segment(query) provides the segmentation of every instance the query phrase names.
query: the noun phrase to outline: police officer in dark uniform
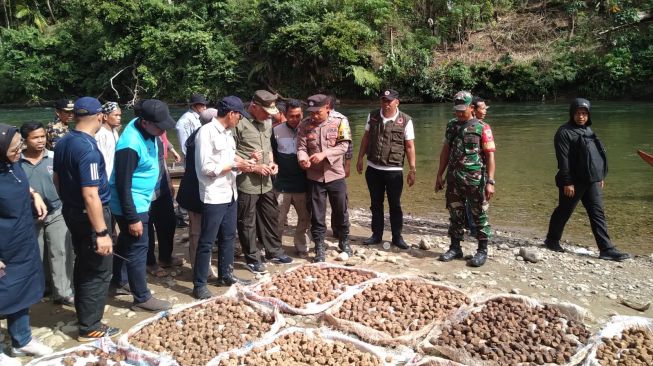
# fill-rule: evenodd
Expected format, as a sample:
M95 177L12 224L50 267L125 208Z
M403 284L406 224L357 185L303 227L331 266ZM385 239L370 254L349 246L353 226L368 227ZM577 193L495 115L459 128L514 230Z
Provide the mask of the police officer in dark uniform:
M70 231L74 250L76 255L73 278L75 293L74 301L79 327L79 342L92 341L106 336L111 337L120 333L120 329L101 324L112 272L112 261L113 243L111 237L111 214L108 206L110 194L104 159L98 147L94 135L102 125L101 104L97 99L90 97L83 97L75 101L73 111L76 122L76 129L68 133L57 143L53 167L55 184L58 188L63 205L62 212L66 223Z
M548 249L559 252L565 251L559 243L566 223L580 200L587 210L593 234L600 252L599 258L608 260L621 261L631 258L629 254L618 251L612 243L608 235L602 198L602 191L607 170L607 159L603 145L590 127L592 123L590 102L582 98L577 98L570 105L568 122L559 127L554 139L556 155L558 163L558 172L556 176L556 184L559 189L559 204L552 214L545 244Z

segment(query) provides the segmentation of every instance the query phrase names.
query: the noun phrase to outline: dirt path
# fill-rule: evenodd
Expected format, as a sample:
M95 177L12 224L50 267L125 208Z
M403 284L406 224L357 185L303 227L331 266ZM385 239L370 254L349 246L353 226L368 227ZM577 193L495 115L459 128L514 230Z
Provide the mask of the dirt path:
M644 304L653 300L653 255L636 257L632 260L621 263L599 260L596 253L588 253L587 248L574 247L579 253L556 253L545 250L541 245L541 239L517 237L510 233L498 232L491 247L488 262L481 268L467 268L464 261L440 262L436 259L448 246L446 222L406 217L404 229L406 241L415 246L408 251L384 250L381 245L366 247L359 244L369 235L369 214L363 210L351 210L353 257L345 264L363 267L392 274L413 274L452 284L473 295L507 293L521 294L542 300L572 302L589 310L590 315L587 324L595 331L613 314L653 316L653 309L640 312L621 304L621 298ZM54 306L46 299L31 309L33 331L35 335L59 350L77 345L74 308ZM149 277L150 287L155 296L180 304L192 302L192 273L187 262L183 267L173 270L173 275L162 278ZM131 296L109 297L104 319L108 324L121 328L124 332L141 320L151 317L151 313L130 311ZM188 245L186 229L177 229L175 254L186 257ZM295 221L292 217L282 239L288 254L293 253L292 236ZM236 274L242 278L254 279L253 275L244 269L243 258L239 256L236 260ZM335 262L337 241L331 239L328 262ZM287 270L290 266L267 264L271 274ZM473 254L476 244L469 240L463 243L465 254ZM1 322L0 341L7 343L6 322ZM521 250L527 250L526 256L533 257L537 263L527 262L518 255ZM226 289L210 286L215 295L223 293ZM307 260L295 259L294 265L307 263ZM430 246L429 250L419 249L420 243L423 248ZM391 235L385 232L385 240Z

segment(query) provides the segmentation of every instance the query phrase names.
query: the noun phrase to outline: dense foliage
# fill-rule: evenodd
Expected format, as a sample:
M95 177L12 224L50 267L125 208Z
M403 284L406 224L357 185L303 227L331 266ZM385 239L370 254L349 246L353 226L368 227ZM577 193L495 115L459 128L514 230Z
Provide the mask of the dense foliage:
M416 100L434 101L446 99L456 89L465 88L495 99L514 100L550 98L560 94L579 93L594 97L650 97L653 68L653 23L648 23L653 0L351 0L223 0L219 1L179 0L0 0L0 103L36 103L66 95L92 95L124 102L140 97L156 97L172 101L184 101L191 92L203 92L213 98L230 93L249 95L254 88L265 87L287 96L304 96L318 90L352 98L374 95L382 86L390 85ZM474 46L469 37L493 30L515 43L508 19L562 19L554 37L546 38L546 48L527 58L515 58L512 49L497 55L470 52L471 57L458 57Z

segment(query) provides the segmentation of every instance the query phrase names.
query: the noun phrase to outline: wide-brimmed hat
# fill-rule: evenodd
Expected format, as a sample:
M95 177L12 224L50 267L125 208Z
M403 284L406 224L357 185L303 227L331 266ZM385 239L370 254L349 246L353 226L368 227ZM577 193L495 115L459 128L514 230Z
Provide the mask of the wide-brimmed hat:
M201 94L194 94L190 97L189 101L189 105L191 105L191 106L196 104L207 105L208 103L205 97Z

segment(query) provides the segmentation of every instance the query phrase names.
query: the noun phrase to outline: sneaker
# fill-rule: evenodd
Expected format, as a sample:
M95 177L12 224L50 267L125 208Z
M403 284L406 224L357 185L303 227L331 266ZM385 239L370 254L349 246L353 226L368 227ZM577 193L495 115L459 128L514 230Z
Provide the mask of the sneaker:
M48 355L53 353L53 349L33 338L27 345L19 348L12 347L12 357L18 357L29 356L40 357Z
M19 359L11 357L1 352L0 353L0 365L7 366L22 366L22 362Z
M213 293L206 287L208 286L204 286L200 287L197 287L193 288L192 294L195 299L204 300L202 299L207 299L213 297Z
M153 312L157 312L167 310L171 308L170 302L163 300L158 299L154 297L150 297L147 301L140 303L133 302L131 309L135 311L140 310L144 310Z
M565 252L565 249L561 246L559 242L552 242L548 240L545 240L545 247L550 250L552 251L559 252Z
M289 264L293 262L293 259L290 257L286 255L282 255L275 258L270 259L270 263L271 262L275 264Z
M118 328L112 327L102 324L99 329L89 331L84 333L80 332L77 339L80 342L91 342L102 338L107 337L111 338L120 334L121 334L121 330Z
M72 296L68 296L70 297L65 297L54 300L54 304L58 305L62 305L67 306L74 307L74 297Z
M251 284L251 281L241 279L231 275L232 276L218 278L216 282L216 285L220 287L227 287L232 285L235 284L246 286Z
M250 263L246 265L248 270L249 270L253 273L258 274L263 274L268 273L263 263L255 262L257 263Z
M623 252L620 251L615 248L611 248L600 252L599 258L601 259L608 260L616 261L620 262L631 258L630 254Z

